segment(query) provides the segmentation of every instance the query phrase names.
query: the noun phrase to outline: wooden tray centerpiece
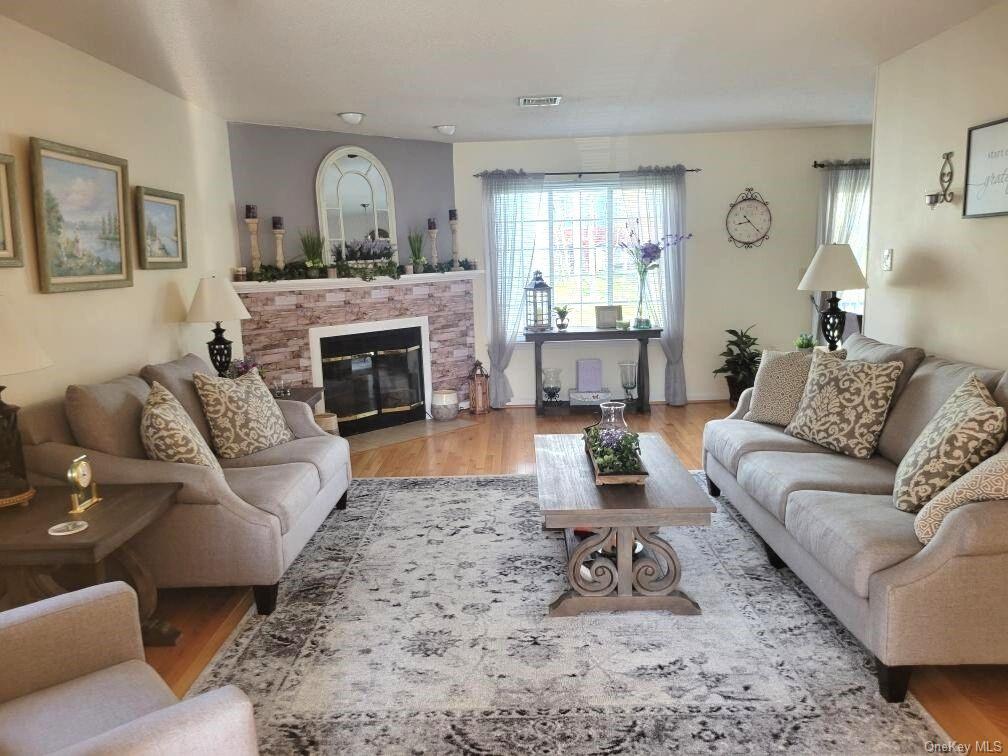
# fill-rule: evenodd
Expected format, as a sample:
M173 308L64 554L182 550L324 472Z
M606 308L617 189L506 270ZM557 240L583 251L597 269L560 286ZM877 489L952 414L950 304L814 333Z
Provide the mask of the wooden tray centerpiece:
M596 425L585 429L584 434L585 450L594 468L596 485L645 485L648 474L641 458L638 434L628 431L600 430Z

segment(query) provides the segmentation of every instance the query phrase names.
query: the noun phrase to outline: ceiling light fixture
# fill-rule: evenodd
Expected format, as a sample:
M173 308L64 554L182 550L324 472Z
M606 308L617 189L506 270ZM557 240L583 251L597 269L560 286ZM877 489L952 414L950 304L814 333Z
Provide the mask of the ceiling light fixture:
M359 125L364 118L365 114L357 112L342 112L337 114L344 122L350 125Z
M562 99L561 95L537 95L533 96L523 96L518 99L518 105L523 108L536 107L553 107L559 105Z
M453 124L443 124L441 125L435 125L433 128L439 133L446 136L450 136L454 135L457 127Z

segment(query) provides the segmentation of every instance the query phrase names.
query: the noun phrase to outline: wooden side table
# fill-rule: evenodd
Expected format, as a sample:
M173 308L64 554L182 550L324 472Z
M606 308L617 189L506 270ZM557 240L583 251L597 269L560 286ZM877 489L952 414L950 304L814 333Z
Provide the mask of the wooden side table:
M107 582L117 572L123 574L137 592L145 645L174 645L181 632L166 623L153 618L157 603L157 588L141 558L126 544L129 540L164 514L174 503L181 484L117 485L99 486L101 501L80 515L69 514L71 489L60 486L42 487L28 506L0 509L0 574L8 590L0 601L1 608L10 608L66 592L53 576L57 570L67 567L92 567L94 583ZM85 520L89 527L83 531L69 536L51 536L47 531L52 525L73 520Z

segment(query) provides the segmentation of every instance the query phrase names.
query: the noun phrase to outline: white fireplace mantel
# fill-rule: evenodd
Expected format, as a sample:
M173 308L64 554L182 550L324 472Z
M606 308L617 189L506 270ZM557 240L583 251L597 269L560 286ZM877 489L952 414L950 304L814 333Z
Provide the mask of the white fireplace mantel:
M383 276L367 281L357 278L338 278L283 280L268 282L258 282L250 281L233 283L235 290L241 294L291 291L316 290L423 284L430 283L447 283L460 280L473 280L484 275L482 270L444 272L436 273L404 275L397 279Z

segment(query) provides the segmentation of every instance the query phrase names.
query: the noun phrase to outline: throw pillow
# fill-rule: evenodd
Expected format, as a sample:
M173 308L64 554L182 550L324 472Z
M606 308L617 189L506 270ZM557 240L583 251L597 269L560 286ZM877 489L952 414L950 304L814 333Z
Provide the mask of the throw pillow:
M874 453L902 366L901 362L873 363L840 359L830 353L821 350L814 352L808 379L803 396L794 417L785 430L789 434L855 458L868 459Z
M765 350L762 355L752 391L749 410L742 419L756 422L781 426L787 426L794 416L801 401L811 365L813 355L812 351L804 352L800 351L784 352ZM832 353L843 360L847 355L843 349Z
M196 372L192 377L210 427L213 444L221 458L230 459L245 456L291 441L294 437L277 402L261 378L256 368L237 379L213 377Z
M924 428L898 466L893 496L896 507L902 511L915 512L967 472L998 451L1008 430L1008 421L1005 410L994 402L989 391L976 375L971 375L946 401Z
M154 381L142 410L140 432L143 445L149 458L154 460L203 465L221 472L221 466L184 408L174 395L158 383Z
M1004 449L980 464L951 484L920 509L915 518L914 526L917 537L925 546L933 538L946 516L953 510L970 503L984 501L996 501L1008 499L1008 449Z

